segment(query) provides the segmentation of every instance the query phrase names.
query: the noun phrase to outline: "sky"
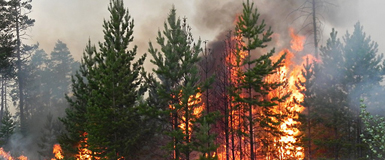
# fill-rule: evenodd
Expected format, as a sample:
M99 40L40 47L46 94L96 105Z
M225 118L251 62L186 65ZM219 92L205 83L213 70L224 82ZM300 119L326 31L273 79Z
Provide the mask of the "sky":
M217 35L232 29L235 19L235 17L241 13L242 5L242 0L138 0L124 0L125 5L128 9L135 23L134 32L134 43L139 46L138 54L144 54L147 50L149 41L155 42L156 36L159 29L162 30L164 22L173 4L177 10L177 15L182 18L186 16L188 24L191 24L193 36L197 39L200 38L205 41L219 41L222 39ZM109 0L32 0L33 9L29 16L36 20L35 25L28 30L28 34L27 43L39 43L41 48L50 53L58 39L66 43L72 54L76 60L80 60L83 51L89 38L94 45L103 40L103 30L102 25L104 19L108 19L109 15L107 8L109 4ZM324 0L323 7L319 9L321 20L325 23L321 28L323 31L321 40L321 44L325 41L332 27L337 28L340 37L345 34L346 30L352 31L353 25L359 21L363 26L366 33L371 36L372 40L379 44L379 53L385 53L385 33L384 31L385 21L383 21L385 2L384 0ZM293 11L305 0L254 0L262 15L261 17L267 19L266 24L275 28L277 33L285 33L288 27L301 28L303 17L296 19L301 14ZM306 37L307 32L303 32ZM311 39L310 34L307 38Z

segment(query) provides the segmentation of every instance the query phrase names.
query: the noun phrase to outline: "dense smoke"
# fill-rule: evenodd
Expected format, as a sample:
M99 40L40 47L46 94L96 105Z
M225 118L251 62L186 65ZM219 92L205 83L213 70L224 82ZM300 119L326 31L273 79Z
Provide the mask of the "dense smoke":
M265 28L271 27L274 33L272 43L270 44L270 48L275 47L277 51L289 47L291 38L290 39L289 28L293 28L296 33L307 37L306 38L305 49L304 54L314 53L313 39L312 16L311 0L289 0L281 1L278 3L273 3L267 0L261 1L254 1L260 15L260 21L264 20L267 27ZM194 24L200 24L199 29L204 32L215 31L219 31L219 33L214 40L210 40L211 48L215 51L223 47L223 43L230 30L234 30L236 20L238 15L240 15L242 11L242 7L241 3L232 1L219 1L214 5L208 5L208 2L204 1L199 1L196 6L196 10L201 10L194 17ZM349 1L345 0L333 1L326 1L316 1L316 13L319 41L321 45L328 37L329 31L329 27L333 27L338 28L342 26L345 30L347 26L351 26L358 20L353 18L358 14L357 10L358 0ZM327 31L324 31L325 26Z

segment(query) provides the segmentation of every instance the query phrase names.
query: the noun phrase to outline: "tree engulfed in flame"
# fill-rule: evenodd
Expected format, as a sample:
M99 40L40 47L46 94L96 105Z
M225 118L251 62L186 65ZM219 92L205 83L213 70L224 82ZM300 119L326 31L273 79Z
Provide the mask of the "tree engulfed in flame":
M302 159L305 157L304 148L298 145L300 142L299 137L301 133L299 129L300 122L298 121L299 115L305 108L299 104L304 101L304 95L300 92L306 89L305 87L297 85L298 81L303 82L307 80L302 76L303 63L304 65L306 58L315 59L310 55L303 57L302 64L295 63L294 58L297 62L299 58L292 52L303 52L305 37L294 33L294 29L290 28L291 44L290 49L284 49L275 56L271 58L274 61L278 60L282 55L286 53L286 57L283 66L279 68L276 74L265 78L266 81L283 83L286 84L268 94L269 97L281 97L291 92L290 96L284 102L280 102L273 110L273 112L282 115L283 121L279 127L279 130L284 134L280 137L266 137L273 139L268 141L273 143L265 145L260 145L255 149L262 152L261 147L267 148L266 152L270 152L263 159ZM230 84L236 86L238 81L244 77L237 77L237 72L244 69L246 69L239 66L248 54L240 49L245 44L242 44L241 37L234 36L229 40L233 43L226 57L226 63L230 78ZM249 152L249 148L247 146L246 138L241 135L233 134L229 136L229 146L222 144L218 150L218 159L226 159L226 157L238 159L245 153ZM231 104L230 108L229 117L230 117L229 124L232 130L245 130L242 117L244 113L244 111L237 109L232 109L232 106L236 106L238 104ZM225 151L231 149L233 154L229 152L230 155L226 155ZM261 155L257 155L258 159L262 159ZM232 52L238 52L238 56L237 56ZM256 115L258 111L254 111ZM244 156L243 158L248 158Z
M303 82L307 80L302 76L302 72L303 66L306 61L303 61L302 64L297 64L293 63L293 59L295 58L295 54L287 49L283 49L277 56L272 58L273 60L277 59L286 52L286 57L284 65L281 67L276 75L267 79L271 81L283 82L287 84L280 88L275 91L270 93L272 95L278 95L284 93L291 93L290 97L287 98L285 102L280 103L275 109L277 113L278 112L286 116L285 117L284 122L281 124L280 129L284 135L280 137L276 140L279 151L280 159L302 159L305 157L304 152L304 148L298 145L299 141L298 137L301 133L298 127L300 123L298 119L300 114L305 108L300 104L304 101L304 95L300 92L306 89L304 86L296 85L299 81ZM297 52L301 52L303 49L303 45L305 40L305 36L296 35L293 28L289 29L292 40L291 41L291 50ZM309 57L312 55L308 55L304 57Z

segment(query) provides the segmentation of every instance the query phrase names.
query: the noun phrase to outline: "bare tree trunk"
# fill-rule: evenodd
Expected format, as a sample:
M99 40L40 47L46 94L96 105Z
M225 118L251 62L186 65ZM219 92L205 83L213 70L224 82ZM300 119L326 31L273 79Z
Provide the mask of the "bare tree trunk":
M23 94L24 86L24 76L23 78L21 63L22 65L21 56L21 42L20 35L19 20L19 16L20 10L21 9L17 8L21 6L15 6L16 16L16 38L17 43L16 47L17 55L17 67L18 71L17 74L19 89L19 105L20 123L21 133L24 134L25 134L26 130L25 122L24 109L24 92Z
M312 11L313 9L312 15L313 23L314 39L315 55L318 60L318 46L317 29L316 14L316 4L315 0L312 0Z
M254 138L253 129L253 105L249 103L248 102L249 115L248 119L249 123L249 130L250 148L250 160L254 160L255 156L254 149L254 141L253 136ZM250 50L251 49L246 50L248 51L247 62L248 60L248 70L252 69L251 68L250 63L249 63L251 59ZM249 98L251 99L252 98L252 94L251 90L252 90L251 84L249 84L248 89ZM248 38L248 46L250 46L250 38Z
M4 75L2 75L1 82L1 104L0 119L0 125L3 118L4 108L5 99L4 96L4 82L5 78L4 80Z

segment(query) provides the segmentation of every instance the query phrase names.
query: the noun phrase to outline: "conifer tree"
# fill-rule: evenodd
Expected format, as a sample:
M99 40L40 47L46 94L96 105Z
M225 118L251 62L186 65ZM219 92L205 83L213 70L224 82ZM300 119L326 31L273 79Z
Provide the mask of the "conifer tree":
M65 111L66 115L65 117L59 119L64 125L66 132L58 137L58 140L65 154L65 157L72 157L87 146L84 142L85 136L86 135L85 128L87 120L85 116L87 112L88 97L91 92L91 88L88 84L89 70L95 63L92 56L96 51L96 47L92 45L90 40L86 47L82 57L81 64L78 71L72 76L72 95L66 95L66 98L69 103L70 107Z
M316 151L324 157L335 158L339 158L347 156L348 152L344 151L343 146L347 146L351 145L348 139L349 135L346 129L349 124L350 111L346 107L347 96L344 91L346 87L340 74L343 73L344 67L344 61L342 49L343 45L337 37L337 32L333 29L328 40L327 41L326 46L321 46L320 51L320 56L322 64L317 65L318 67L315 71L315 89L314 89L316 96L314 100L315 104L313 109L314 115L314 121L323 123L311 125L313 126L317 126L316 130L325 130L325 132L313 132L313 142L317 145L318 151Z
M15 52L14 54L16 57L17 77L18 87L19 107L20 123L21 133L25 135L26 133L26 120L24 108L24 100L25 102L24 93L24 79L25 79L22 67L22 63L24 63L23 59L22 54L25 50L25 47L23 50L23 44L21 40L25 30L34 25L35 20L28 17L28 13L30 13L32 8L31 1L33 0L28 0L24 1L20 0L11 0L7 2L8 6L7 14L9 22L11 22L10 27L15 32Z
M158 98L161 99L162 108L167 122L166 126L168 130L167 133L171 139L166 148L174 153L172 159L190 159L190 154L194 148L193 137L196 130L193 126L197 125L198 116L192 112L202 103L189 103L192 102L197 102L196 95L202 92L203 83L199 83L199 78L197 64L200 61L198 55L201 51L201 41L194 43L189 27L186 24L186 18L182 23L180 18L176 18L176 12L175 8L172 8L164 26L164 32L158 31L157 43L160 45L160 51L154 47L150 41L149 46L150 44L149 52L153 58L151 61L157 67L153 70L159 80L155 89L158 94ZM185 126L182 130L181 126Z
M69 92L70 84L71 80L70 76L72 75L73 68L72 70L73 65L75 62L66 44L59 40L58 40L53 50L50 55L49 67L51 76L51 82L49 86L50 90L51 97L50 104L51 107L55 107L60 106L63 108L65 103L65 99L63 95Z
M4 111L4 116L2 120L1 119L0 137L0 145L6 149L6 150L9 149L9 145L8 143L11 137L15 131L16 125L15 121L14 121L12 116L10 112L8 111L7 106Z
M354 30L352 34L349 34L348 31L344 37L345 45L343 49L344 53L345 63L344 65L345 71L344 83L346 84L346 91L349 95L348 99L348 103L351 109L354 113L355 119L355 133L353 133L355 140L355 158L359 158L363 157L365 150L362 144L362 139L359 137L362 133L362 123L359 114L360 109L358 105L360 98L368 98L378 93L372 92L373 89L380 86L380 82L382 82L384 73L383 58L383 54L377 54L378 50L378 46L377 43L372 41L370 37L371 36L367 37L365 31L364 33L363 28L358 21L354 26ZM372 104L368 103L368 107ZM373 99L375 103L376 100Z
M80 69L73 79L73 97L67 96L71 106L66 112L67 116L62 120L66 127L68 133L62 136L60 142L64 144L63 149L70 151L74 154L78 150L87 146L92 152L94 158L98 157L102 159L117 159L121 158L126 159L134 158L136 154L141 149L141 145L146 139L150 139L152 126L148 126L146 122L148 117L142 113L146 106L142 101L142 98L146 89L142 85L142 80L141 73L145 74L143 70L143 63L145 59L145 55L138 57L136 52L137 46L129 50L129 46L133 40L132 34L134 25L128 10L124 8L122 0L112 0L108 9L111 15L109 21L104 21L104 42L99 43L99 52L89 43L84 54Z
M234 97L234 103L240 104L238 107L242 108L245 119L245 133L247 136L248 149L250 152L248 158L252 160L257 159L256 151L257 147L266 146L268 142L264 142L267 138L262 137L261 133L255 133L257 127L258 128L264 130L268 135L276 136L280 135L278 127L281 122L280 115L272 112L272 108L279 102L288 97L288 95L280 97L266 97L269 92L284 84L279 82L268 82L264 80L264 78L277 72L277 69L282 66L282 62L285 56L280 57L275 63L270 59L274 52L274 48L269 53L263 54L259 57L254 59L257 55L253 56L251 55L253 51L259 48L265 48L271 39L272 32L270 27L267 31L264 21L265 20L259 21L259 14L256 8L254 10L254 3L247 2L243 4L243 13L239 16L236 28L237 33L242 37L242 41L246 44L238 51L237 59L242 67L247 68L244 70L239 70L237 74L238 77L244 77L238 86L232 88L230 92ZM247 53L245 59L242 59L240 55L242 51ZM244 96L240 95L245 92ZM260 139L262 141L255 142ZM272 120L274 119L279 121Z
M43 157L45 159L49 159L54 158L53 149L53 147L56 143L57 145L57 137L61 132L63 126L59 122L58 120L54 118L54 117L50 112L46 117L46 121L42 129L41 130L40 138L39 136L40 142L38 142L39 152L38 150L39 155Z
M312 128L312 124L313 112L312 112L314 104L312 103L314 100L314 79L315 67L319 68L318 67L318 66L315 61L311 62L310 61L308 56L301 72L301 73L305 80L305 81L300 80L299 78L296 84L297 89L304 95L304 99L301 103L302 106L306 108L307 112L308 113L302 114L300 114L300 119L298 120L302 121L303 126L302 131L305 133L303 138L304 146L306 152L305 153L308 160L310 160L312 156L312 132L311 134Z

